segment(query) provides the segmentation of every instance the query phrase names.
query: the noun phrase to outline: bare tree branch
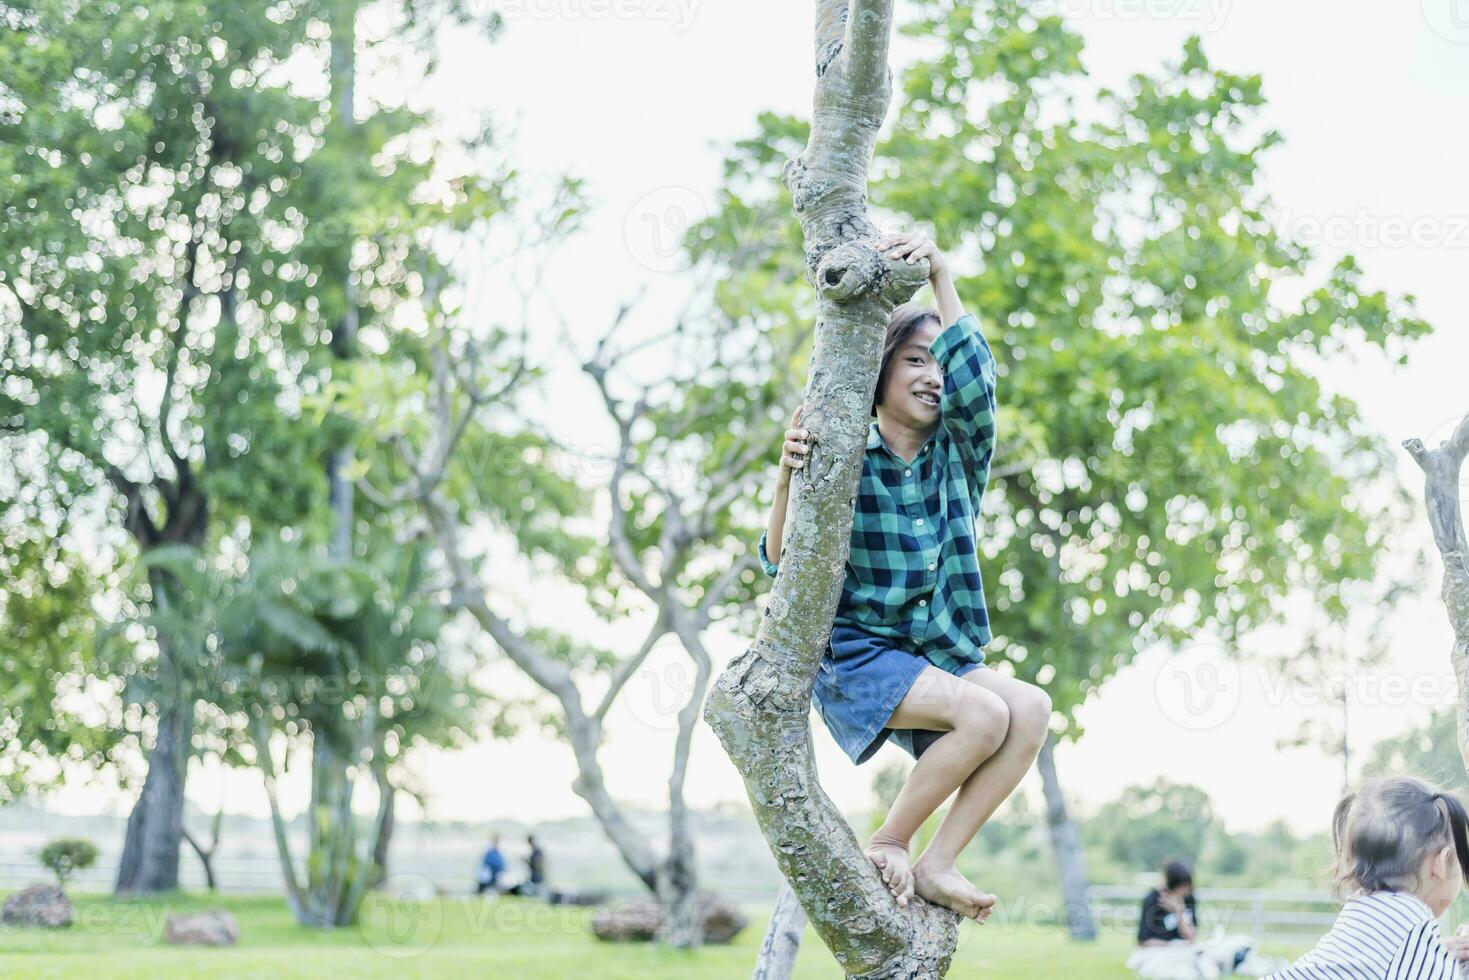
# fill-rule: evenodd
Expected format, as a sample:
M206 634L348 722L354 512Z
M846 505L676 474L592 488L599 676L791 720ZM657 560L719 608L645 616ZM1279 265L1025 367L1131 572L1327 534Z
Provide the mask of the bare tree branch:
M669 631L669 623L661 610L637 653L619 663L614 670L607 690L591 716L599 723L603 721L616 699L627 682L646 660L657 641Z

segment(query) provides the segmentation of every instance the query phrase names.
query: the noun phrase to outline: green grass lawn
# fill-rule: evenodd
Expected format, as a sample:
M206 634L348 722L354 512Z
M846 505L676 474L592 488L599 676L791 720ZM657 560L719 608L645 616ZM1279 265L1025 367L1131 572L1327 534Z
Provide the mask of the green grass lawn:
M755 918L734 944L687 953L639 945L609 945L596 941L588 927L591 912L512 898L482 901L470 898L447 898L421 903L371 899L362 926L331 931L308 930L294 924L281 897L179 896L147 901L120 901L104 896L76 895L77 921L69 931L0 928L0 976L34 978L259 978L480 977L543 980L639 980L748 977L763 933L763 916ZM1122 966L1131 940L1113 935L1094 945L1073 945L1056 929L1002 921L980 927L965 923L951 977L993 980L1128 978ZM240 919L241 939L237 947L222 949L171 947L158 941L168 911L190 911L226 907ZM841 972L815 935L808 930L796 974L803 978L840 978Z

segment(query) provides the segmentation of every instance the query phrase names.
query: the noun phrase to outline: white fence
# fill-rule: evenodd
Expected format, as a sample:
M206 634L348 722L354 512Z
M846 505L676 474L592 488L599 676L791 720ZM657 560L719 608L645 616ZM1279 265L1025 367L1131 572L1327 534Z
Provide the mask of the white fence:
M1200 888L1196 893L1199 909L1201 937L1207 937L1218 927L1229 933L1244 933L1256 938L1291 943L1311 943L1325 933L1335 919L1340 905L1326 892L1215 888ZM1100 926L1109 930L1124 931L1137 929L1143 895L1148 891L1135 885L1094 885L1091 889L1092 906Z

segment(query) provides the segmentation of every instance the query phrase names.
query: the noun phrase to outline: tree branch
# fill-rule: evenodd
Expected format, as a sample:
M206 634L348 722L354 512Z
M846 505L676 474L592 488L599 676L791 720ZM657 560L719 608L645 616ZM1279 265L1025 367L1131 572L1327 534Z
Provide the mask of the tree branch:
M817 0L817 81L810 138L804 152L785 166L785 179L804 234L806 268L820 299L817 332L801 422L813 435L807 472L792 498L787 547L753 646L731 662L710 693L704 714L742 775L762 833L820 936L851 978L939 977L946 972L957 942L957 914L918 900L900 909L860 849L854 834L819 786L808 723L813 685L842 591L869 416L887 318L893 306L911 297L927 277L926 263L890 262L875 252L876 229L866 211L867 168L889 97L885 50L891 29L891 0L860 0L848 24L846 0ZM842 70L831 71L838 52L846 59Z
M660 611L637 653L618 664L614 670L607 690L592 715L595 722L602 723L619 693L631 677L642 665L658 640L667 633L670 627L665 615Z

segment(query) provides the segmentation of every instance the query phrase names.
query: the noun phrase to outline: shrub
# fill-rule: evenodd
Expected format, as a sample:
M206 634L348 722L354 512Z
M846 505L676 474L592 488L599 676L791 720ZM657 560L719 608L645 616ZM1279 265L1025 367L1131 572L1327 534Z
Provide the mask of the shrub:
M89 841L80 839L63 839L52 840L40 852L40 862L55 874L59 885L64 888L67 879L74 871L91 866L96 860L98 853L97 847Z

